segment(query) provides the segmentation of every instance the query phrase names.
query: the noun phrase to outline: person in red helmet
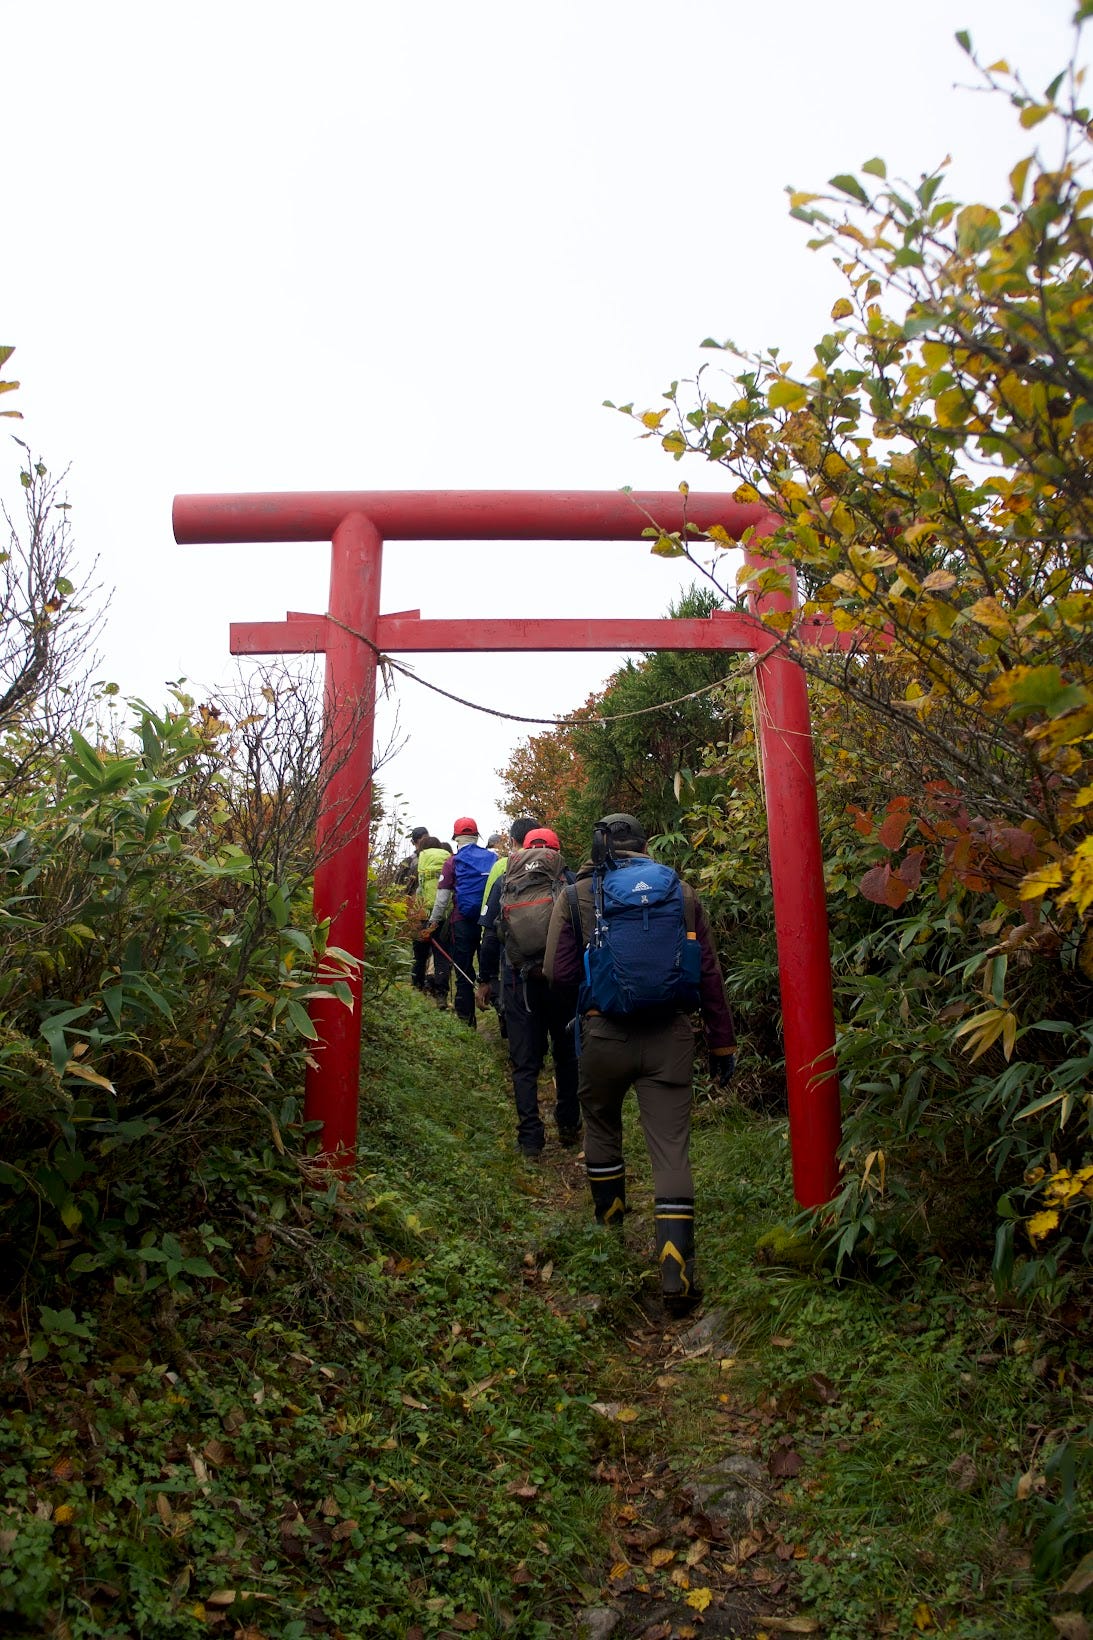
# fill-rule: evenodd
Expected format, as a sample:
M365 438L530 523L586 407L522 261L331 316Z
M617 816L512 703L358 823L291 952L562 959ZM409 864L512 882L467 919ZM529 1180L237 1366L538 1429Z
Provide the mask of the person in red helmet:
M581 1134L575 1043L570 1026L575 1010L576 986L568 997L562 988L552 991L543 977L542 965L552 906L573 876L562 860L558 836L552 829L517 820L511 833L515 845L504 874L493 883L482 917L483 933L478 1000L484 1004L491 981L501 968L500 989L517 1117L517 1148L528 1161L539 1161L547 1138L538 1102L538 1082L549 1045L553 1055L556 1095L554 1115L560 1144L569 1149L578 1146Z
M442 869L427 934L434 939L438 927L450 910L448 955L456 972L455 1012L460 1021L472 1030L476 1029L475 990L475 964L481 936L480 913L486 881L497 859L495 852L481 846L477 824L473 818L465 816L454 821L452 840L455 852Z

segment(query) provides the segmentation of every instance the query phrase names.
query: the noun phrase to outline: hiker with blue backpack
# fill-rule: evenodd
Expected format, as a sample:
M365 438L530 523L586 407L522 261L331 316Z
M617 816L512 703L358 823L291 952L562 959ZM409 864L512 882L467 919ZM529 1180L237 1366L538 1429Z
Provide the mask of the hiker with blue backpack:
M694 1190L689 1151L695 1036L690 1014L702 1012L711 1077L725 1087L735 1068L735 1030L717 956L703 909L693 890L671 869L648 856L645 831L634 815L606 815L595 827L591 857L553 908L544 962L545 975L553 986L579 987L576 1028L579 1033L579 1098L584 1117L586 1169L597 1222L621 1226L626 1206L622 1113L625 1096L633 1086L653 1173L656 1250L665 1310L671 1316L687 1315L701 1299L695 1278Z
M432 911L425 935L438 943L437 931L446 917L451 916L445 931L448 943L443 952L449 957L456 974L454 1010L458 1018L472 1030L476 1029L475 992L475 962L481 937L480 916L486 881L498 857L494 852L481 846L477 824L471 817L460 817L454 823L452 841L456 852L443 866Z
M538 1083L548 1049L552 1050L556 1094L554 1115L559 1142L568 1149L580 1143L581 1125L575 1046L571 1028L577 992L548 987L542 968L554 901L575 878L562 859L558 835L527 817L513 823L510 834L514 845L503 874L496 875L481 917L483 929L478 1000L485 1007L492 979L500 973L500 989L517 1117L517 1147L526 1161L539 1162L547 1137L538 1102Z

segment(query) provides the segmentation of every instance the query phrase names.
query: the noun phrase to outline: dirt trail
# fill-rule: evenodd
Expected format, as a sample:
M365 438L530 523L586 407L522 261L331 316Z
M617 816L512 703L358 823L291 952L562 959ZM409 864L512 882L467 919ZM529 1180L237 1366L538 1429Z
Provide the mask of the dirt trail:
M605 1510L613 1546L611 1562L590 1570L581 1588L574 1632L585 1640L694 1640L698 1637L820 1635L819 1623L794 1611L794 1548L782 1537L783 1512L778 1475L794 1472L769 1457L771 1413L737 1398L722 1363L732 1356L731 1319L715 1308L701 1308L686 1322L666 1321L653 1286L638 1295L630 1312L614 1324L618 1349L596 1409L603 1421L603 1449L597 1473L605 1488ZM582 1159L550 1144L528 1188L561 1219L590 1212ZM646 1263L652 1263L652 1203L637 1191L624 1231L626 1244ZM525 1281L549 1301L551 1270L531 1253L525 1258ZM573 1312L574 1300L558 1297L557 1308Z

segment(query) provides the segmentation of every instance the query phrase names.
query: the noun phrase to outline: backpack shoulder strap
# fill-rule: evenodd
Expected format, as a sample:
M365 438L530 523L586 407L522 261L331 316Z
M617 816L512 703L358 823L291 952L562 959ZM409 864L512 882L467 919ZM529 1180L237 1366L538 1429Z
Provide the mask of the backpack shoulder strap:
M688 884L679 879L682 891L684 916L686 932L690 935L696 935L696 897L694 892Z
M583 952L586 944L584 935L576 886L574 882L565 883L565 890L568 906L571 925L576 939L578 952Z

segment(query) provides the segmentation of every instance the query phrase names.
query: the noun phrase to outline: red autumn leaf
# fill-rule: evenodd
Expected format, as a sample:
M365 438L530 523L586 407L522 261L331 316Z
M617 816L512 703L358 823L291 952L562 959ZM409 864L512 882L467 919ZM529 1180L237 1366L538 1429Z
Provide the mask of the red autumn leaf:
M994 837L994 845L997 851L1015 861L1021 861L1038 854L1039 850L1034 838L1025 830L1015 827L999 827Z
M855 829L864 837L870 836L873 829L873 816L871 811L866 811L855 805L848 805L846 809L847 814L853 817Z
M857 886L863 897L877 904L888 904L887 889L892 870L888 864L876 866L864 874Z
M922 865L926 850L920 848L910 849L899 867L897 875L903 881L907 883L910 888L917 888L922 880Z
M885 904L897 909L903 905L912 890L910 886L900 875L892 874L889 879L886 888Z
M900 846L908 826L911 822L911 816L903 809L896 809L890 803L889 811L879 829L876 839L883 845L893 851Z

